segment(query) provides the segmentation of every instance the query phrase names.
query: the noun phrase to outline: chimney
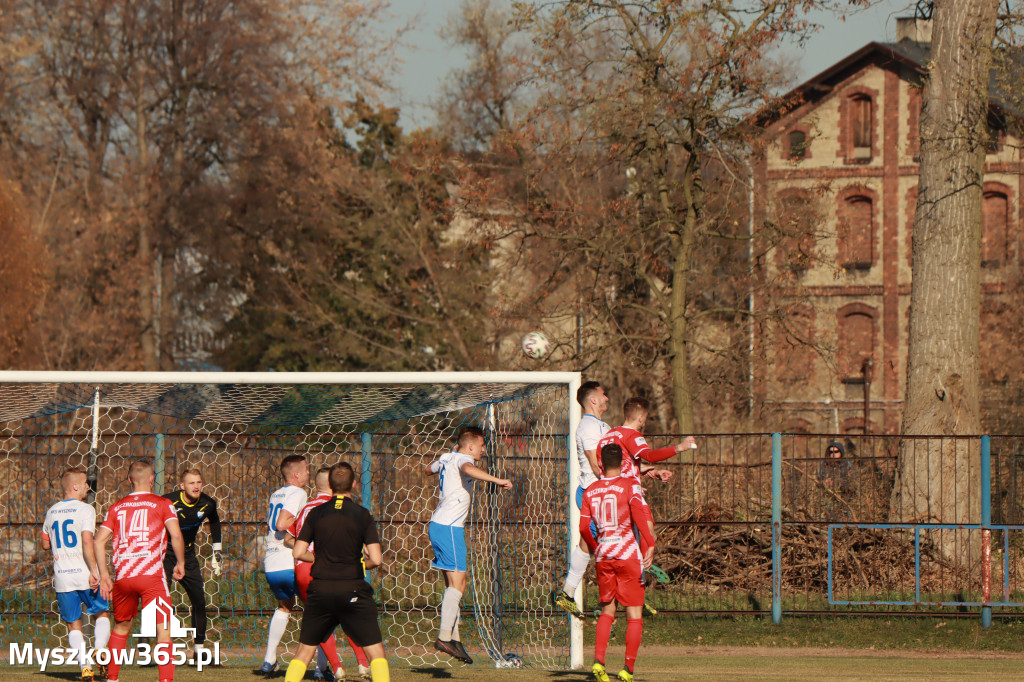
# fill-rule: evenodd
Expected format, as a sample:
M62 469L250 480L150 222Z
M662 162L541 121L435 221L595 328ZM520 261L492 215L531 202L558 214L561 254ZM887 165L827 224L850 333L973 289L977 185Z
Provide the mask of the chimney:
M907 39L920 43L931 43L932 23L930 19L925 19L914 16L915 17L897 17L897 42Z

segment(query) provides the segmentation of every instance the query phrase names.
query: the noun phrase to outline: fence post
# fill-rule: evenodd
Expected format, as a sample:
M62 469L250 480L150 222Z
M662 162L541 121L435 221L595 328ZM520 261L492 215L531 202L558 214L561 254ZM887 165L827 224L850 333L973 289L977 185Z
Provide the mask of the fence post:
M981 440L981 491L982 551L982 605L981 613L983 628L989 628L992 623L992 607L987 605L991 602L991 487L991 472L990 439L989 435L982 435Z
M154 486L156 494L161 495L165 493L165 469L166 465L165 458L165 434L155 434L154 462Z
M781 518L782 461L781 433L772 433L772 620L774 624L780 624L782 617L781 588L782 575L781 556L782 525Z
M372 440L372 434L364 431L361 435L361 475L360 482L362 506L370 510L372 502L372 493L371 489L372 479L372 452L371 448Z

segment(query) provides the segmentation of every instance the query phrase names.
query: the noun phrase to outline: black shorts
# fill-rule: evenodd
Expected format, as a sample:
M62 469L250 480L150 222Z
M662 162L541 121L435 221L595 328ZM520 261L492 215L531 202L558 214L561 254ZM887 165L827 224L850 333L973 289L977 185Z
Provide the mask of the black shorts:
M364 580L352 581L328 581L314 579L310 584L302 618L299 640L303 645L316 646L327 639L339 624L356 645L363 647L383 642L371 585Z

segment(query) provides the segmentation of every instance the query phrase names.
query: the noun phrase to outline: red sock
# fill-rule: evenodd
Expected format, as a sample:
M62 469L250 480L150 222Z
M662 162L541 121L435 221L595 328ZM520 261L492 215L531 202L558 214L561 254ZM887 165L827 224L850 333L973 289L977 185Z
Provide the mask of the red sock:
M352 639L348 637L348 642L352 649L357 659L359 665L366 667L369 667L369 661L362 647L356 645Z
M610 636L612 625L614 621L614 616L602 613L599 617L596 629L595 654L595 660L603 665L606 658L606 652Z
M173 652L171 643L157 644L154 648L154 655L159 651L165 652L167 656L167 663L163 664L158 664L158 678L160 682L170 681L174 679L175 667L173 660Z
M627 619L625 662L625 667L630 673L634 672L634 668L637 655L642 639L643 623L642 619Z
M332 633L328 639L319 645L328 659L332 674L341 666L337 649L335 635Z
M127 634L123 634L111 633L107 648L108 648L110 659L108 666L108 680L117 680L121 665L120 661L126 646Z

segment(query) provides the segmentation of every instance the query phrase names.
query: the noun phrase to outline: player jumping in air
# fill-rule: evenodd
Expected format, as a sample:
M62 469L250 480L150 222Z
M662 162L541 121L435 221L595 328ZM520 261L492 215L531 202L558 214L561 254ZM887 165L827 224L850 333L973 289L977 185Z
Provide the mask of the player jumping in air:
M476 466L485 452L485 439L482 431L475 427L466 427L459 432L456 450L442 455L426 467L425 476L439 475L439 503L432 516L429 526L429 536L435 557L432 566L443 571L446 588L442 598L440 630L434 648L465 663L474 662L461 642L458 628L458 619L461 599L466 589L466 577L468 566L464 527L469 510L474 479L496 484L508 490L512 489L512 481L491 476Z
M176 560L171 576L178 581L184 576L184 544L178 520L170 501L153 493L155 474L153 466L148 460L140 460L130 464L128 476L133 492L112 505L94 540L95 553L100 575L100 592L103 597L112 600L115 621L109 643L111 657L108 677L111 682L117 681L131 623L138 612L140 605L144 608L155 599L163 599L168 609L156 609L157 616L155 656L163 653L168 663L158 665L159 682L174 680L174 667L168 620L171 601L163 568L168 535ZM112 538L115 579L111 580L106 563L106 542Z
M632 682L637 654L642 638L644 596L643 571L652 564L655 538L640 484L634 477L622 475L623 452L617 444L606 444L600 449L604 476L585 490L580 521L580 533L595 557L601 612L596 630L595 659L591 672L598 682L610 682L605 668L606 652L617 603L625 607L627 618L625 663L617 678L623 682ZM639 545L634 530L640 533Z
M599 478L601 470L598 454L598 445L602 437L610 430L610 426L600 419L608 409L609 399L604 390L597 381L589 381L582 384L577 392L577 400L583 408L583 415L576 429L576 447L580 470L579 484L576 493L576 506L580 509L584 490ZM570 555L568 573L561 591L555 591L552 595L553 603L580 620L584 620L584 615L578 607L572 595L581 581L591 558L585 543L581 538L578 547L574 548Z
M382 552L375 521L369 512L351 498L355 472L347 463L340 463L331 468L329 478L333 499L314 508L306 517L292 550L294 559L312 563L312 577L301 625L298 648L287 670L285 682L298 682L303 678L316 646L326 640L339 624L350 638L363 647L370 658L370 668L373 682L388 682L390 673L384 650L372 588L365 579L365 570L382 564ZM317 550L315 555L306 550L315 543Z
M309 513L318 506L334 498L330 485L329 477L330 467L323 467L317 471L314 479L317 495L302 508L294 524L288 530L288 535L284 540L286 547L293 548L297 537ZM332 670L334 678L341 679L346 676L338 654L334 632L317 649L317 666L314 672L314 679L330 679ZM309 587L312 580L312 563L296 559L294 563L295 576L299 597L305 605L307 601ZM361 677L368 679L370 675L369 663L363 650L349 638L349 643L356 656ZM308 551L313 554L313 546L309 545Z
M286 532L292 525L307 500L306 487L309 481L309 469L305 457L298 455L291 455L281 460L280 471L285 484L270 496L267 521L268 527L264 565L266 579L279 604L271 619L268 630L268 641L264 661L259 671L268 675L278 670L277 657L278 646L286 630L291 611L294 606L296 593L294 565L292 555L284 543Z
M78 651L82 681L94 680L94 672L84 659L85 645L82 624L83 604L85 612L94 617L95 649L106 649L110 636L109 605L92 583L98 584L100 575L94 553L95 509L84 501L89 491L86 469L71 466L62 473L61 482L64 498L46 510L42 533L42 547L53 552L53 584L56 591L60 618L68 625L68 648ZM105 676L104 666L99 666L100 677Z
M221 529L216 500L202 492L203 481L200 469L185 467L180 476L179 490L164 495L172 504L177 516L184 541L185 551L185 576L179 581L185 590L191 605L191 623L195 631L195 649L197 653L205 645L207 624L205 588L200 566L196 555L195 542L199 530L205 520L209 519L212 544L211 567L215 576L222 575L221 560L222 545ZM169 584L174 564L172 555L166 555L164 562L165 573Z

